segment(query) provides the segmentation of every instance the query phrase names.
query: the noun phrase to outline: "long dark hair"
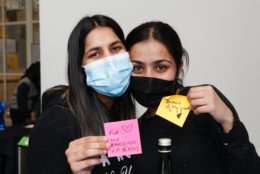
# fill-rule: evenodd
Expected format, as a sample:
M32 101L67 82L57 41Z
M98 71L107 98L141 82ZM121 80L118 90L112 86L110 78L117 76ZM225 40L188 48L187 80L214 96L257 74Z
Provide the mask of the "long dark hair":
M24 74L21 78L21 79L25 77L28 77L32 82L34 84L38 91L39 94L40 92L40 61L35 61L37 62L32 63L26 70Z
M125 40L123 32L121 28L117 22L110 18L106 16L100 15L95 15L82 18L75 27L72 32L69 38L68 45L68 78L69 84L68 99L68 103L72 112L78 120L80 124L81 132L82 136L91 135L102 135L104 132L103 127L103 123L112 120L119 120L133 118L135 115L135 109L133 101L129 93L127 92L120 97L115 98L115 101L112 110L113 112L108 111L102 103L98 99L94 94L94 90L86 85L86 76L84 71L82 67L82 63L85 45L85 39L89 33L91 31L97 27L107 27L111 28L121 41L125 44Z
M188 54L184 48L183 47L179 37L176 31L169 25L165 23L158 21L150 21L152 22L147 22L140 25L133 29L128 35L126 39L126 47L129 52L130 50L134 44L151 39L154 39L160 42L164 45L165 45L169 52L171 54L175 61L177 70L177 76L180 84L181 82L182 84L182 79L181 79L184 72L179 72L180 68L182 64L187 66L185 67L188 68L189 62L189 58Z

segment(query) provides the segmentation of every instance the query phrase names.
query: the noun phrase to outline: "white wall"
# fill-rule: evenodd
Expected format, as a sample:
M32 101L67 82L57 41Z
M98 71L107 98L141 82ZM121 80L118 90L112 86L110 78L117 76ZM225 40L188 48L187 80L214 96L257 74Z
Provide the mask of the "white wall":
M113 18L120 23L126 34L134 27L143 22L154 20L162 20L170 24L176 29L179 34L184 46L190 55L190 67L185 80L185 85L193 85L209 83L215 85L227 96L237 109L241 119L245 124L249 133L251 141L255 144L258 153L260 153L260 139L258 134L260 131L260 118L258 109L260 102L260 67L260 1L254 0L220 0L216 1L202 0L184 0L180 1L174 0L131 0L127 1L117 0L101 1L103 0L72 0L68 1L60 0L44 0L40 2L41 59L42 67L42 90L58 84L66 84L67 42L70 32L80 18L86 15L91 15L99 13L107 15Z

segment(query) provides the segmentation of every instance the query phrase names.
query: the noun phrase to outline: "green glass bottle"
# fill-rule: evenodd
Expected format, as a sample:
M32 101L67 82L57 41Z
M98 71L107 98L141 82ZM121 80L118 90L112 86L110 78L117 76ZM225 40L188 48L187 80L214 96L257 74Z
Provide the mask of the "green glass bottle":
M159 162L158 167L157 174L173 174L173 168L171 156L171 139L167 138L159 138L158 143Z

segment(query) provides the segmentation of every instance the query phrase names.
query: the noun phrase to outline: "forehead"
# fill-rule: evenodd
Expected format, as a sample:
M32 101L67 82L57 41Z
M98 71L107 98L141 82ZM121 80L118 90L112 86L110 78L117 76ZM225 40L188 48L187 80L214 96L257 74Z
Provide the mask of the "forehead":
M130 54L132 62L133 61L138 61L146 63L152 62L160 60L164 60L172 62L174 62L173 56L171 55L165 45L164 45L160 42L153 39L149 39L151 40L144 41L134 44L130 50Z
M85 47L100 46L104 44L110 44L112 42L120 40L119 38L111 28L107 27L97 27L91 31L86 37L85 40Z

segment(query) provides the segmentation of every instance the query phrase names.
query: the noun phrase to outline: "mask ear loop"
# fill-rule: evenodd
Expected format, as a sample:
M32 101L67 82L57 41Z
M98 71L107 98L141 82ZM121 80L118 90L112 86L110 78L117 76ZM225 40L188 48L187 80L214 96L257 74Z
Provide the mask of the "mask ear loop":
M179 70L175 73L177 74L177 78L175 78L174 83L174 90L175 88L174 94L177 95L181 94L183 91L183 85L181 85L181 82L179 83L180 80L181 81L178 77L179 77Z

